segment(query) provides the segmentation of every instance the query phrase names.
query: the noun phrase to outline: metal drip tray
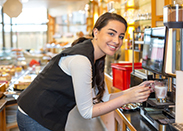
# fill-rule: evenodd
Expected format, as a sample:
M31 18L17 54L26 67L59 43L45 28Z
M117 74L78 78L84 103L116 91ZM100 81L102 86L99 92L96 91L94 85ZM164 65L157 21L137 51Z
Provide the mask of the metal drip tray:
M170 124L175 122L175 119L170 115L166 113L167 112L163 110L165 109L161 109L149 107L142 107L141 109L140 107L140 112L141 116L147 120L150 124L158 130L164 130L166 127L166 125Z
M174 107L175 105L176 104L167 100L167 102L162 102L164 103L157 102L156 98L149 98L146 102L152 106L158 108L163 108L170 107Z
M177 123L173 123L170 125L174 128L171 130L176 129L178 131L183 131L183 123L179 124Z

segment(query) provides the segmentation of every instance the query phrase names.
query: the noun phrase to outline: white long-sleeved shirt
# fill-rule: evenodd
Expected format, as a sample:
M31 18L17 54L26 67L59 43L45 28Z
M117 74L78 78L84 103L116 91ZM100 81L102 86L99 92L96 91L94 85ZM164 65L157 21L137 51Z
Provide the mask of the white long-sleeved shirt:
M92 118L93 102L93 98L96 96L97 90L93 90L92 85L92 71L91 64L87 57L80 55L73 55L71 56L66 56L61 58L58 65L66 74L72 77L73 84L76 102L77 107L80 113L83 118L88 119ZM105 91L102 99L104 102L109 100L110 96L110 95L108 92L107 86L105 86ZM26 115L28 115L21 109L18 105L18 109L23 113Z
M74 55L70 56L62 57L59 62L59 65L62 70L68 75L72 77L73 84L76 102L77 107L80 113L85 119L89 119L92 118L93 100L93 99L96 95L97 90L94 91L92 87L92 69L91 64L87 57L80 55ZM106 85L104 95L102 100L104 101L104 102L109 100L110 96L110 93L109 95Z

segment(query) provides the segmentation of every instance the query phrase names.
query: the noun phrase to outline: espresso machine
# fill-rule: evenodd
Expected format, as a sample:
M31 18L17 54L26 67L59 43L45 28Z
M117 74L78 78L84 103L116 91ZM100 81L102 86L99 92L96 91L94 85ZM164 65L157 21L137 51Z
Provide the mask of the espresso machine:
M156 100L155 93L151 93L151 94L147 101L143 103L143 105L140 109L140 113L142 117L152 125L156 130L161 131L183 131L183 124L177 123L175 122L176 112L176 71L183 71L183 16L183 6L180 4L175 4L164 6L163 10L164 14L163 22L166 29L165 37L159 37L160 39L164 39L164 49L162 63L157 59L153 66L149 60L151 59L153 50L152 42L149 37L154 35L152 33L148 35L148 32L152 32L153 28L145 30L144 34L143 57L144 67L143 67L146 73L142 73L137 70L132 69L131 78L131 86L134 86L146 80L159 80L168 82L167 101L165 102L159 102ZM150 41L145 42L146 38ZM156 65L162 65L161 67ZM151 53L150 55L147 53ZM162 69L163 70L157 70Z
M174 3L175 4L165 6L164 9L164 16L163 21L165 26L167 26L169 31L168 38L169 38L168 43L169 46L167 47L166 60L167 63L165 67L165 73L171 78L177 77L174 79L176 80L174 97L175 99L175 108L176 106L175 115L175 122L170 124L170 125L172 128L173 129L179 130L183 130L183 121L182 106L183 108L182 99L183 99L182 92L183 94L182 85L182 80L181 76L183 76L183 3L181 2Z
M166 63L166 56L167 52L166 51L168 44L168 39L169 29L165 26L161 27L157 27L146 29L145 28L144 35L144 40L142 60L142 66L148 73L146 74L147 78L146 80L149 80L160 81L163 83L168 83L166 100L161 101L157 100L160 99L156 97L156 90L154 87L154 92L151 93L147 101L143 103L143 105L140 109L140 113L142 117L152 125L156 130L161 131L166 131L167 128L170 123L174 123L175 121L175 94L175 90L173 82L173 78L168 76L165 71Z

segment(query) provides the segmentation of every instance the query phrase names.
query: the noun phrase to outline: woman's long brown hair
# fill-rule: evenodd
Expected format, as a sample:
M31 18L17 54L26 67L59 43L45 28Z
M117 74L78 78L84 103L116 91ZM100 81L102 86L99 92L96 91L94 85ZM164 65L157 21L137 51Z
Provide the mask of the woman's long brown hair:
M95 98L94 97L94 101L96 98L97 102L97 103L102 102L102 98L105 90L104 77L105 60L105 56L101 57L100 59L96 60L95 67L95 72L96 76L95 74L96 87L98 90L98 92ZM107 25L110 20L116 20L124 24L125 26L125 32L127 28L127 21L121 16L117 14L113 13L111 13L107 12L100 16L96 22L96 23L93 29L97 28L99 31L104 27ZM88 39L84 37L80 37L80 38L73 42L72 45L72 46L81 42L85 40L86 40ZM92 35L94 38L94 35L92 31Z

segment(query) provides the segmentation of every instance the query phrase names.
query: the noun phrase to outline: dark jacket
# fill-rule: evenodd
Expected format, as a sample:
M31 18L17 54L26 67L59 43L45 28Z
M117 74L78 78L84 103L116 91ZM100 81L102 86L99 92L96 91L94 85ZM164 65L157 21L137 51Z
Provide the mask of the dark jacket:
M92 67L93 75L94 77L94 49L91 40L87 40L83 42L72 47L70 47L66 49L59 54L54 57L43 70L34 80L27 89L24 90L20 95L17 101L20 108L32 118L42 125L43 126L51 130L56 131L64 131L66 122L67 120L68 114L72 108L76 105L73 86L72 80L71 76L70 76L63 72L63 70L59 67L58 63L61 57L63 56L79 54L87 57L91 63Z

